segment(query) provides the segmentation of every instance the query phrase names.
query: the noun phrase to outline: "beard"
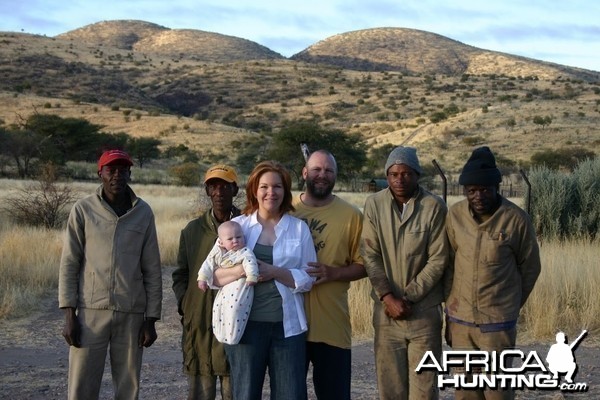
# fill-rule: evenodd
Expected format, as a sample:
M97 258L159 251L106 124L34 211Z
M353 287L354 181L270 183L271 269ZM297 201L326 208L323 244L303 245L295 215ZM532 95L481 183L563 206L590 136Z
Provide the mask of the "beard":
M336 182L330 182L325 186L318 186L315 184L315 180L311 179L307 179L306 182L307 187L307 191L314 197L321 200L326 198L332 193L335 183Z

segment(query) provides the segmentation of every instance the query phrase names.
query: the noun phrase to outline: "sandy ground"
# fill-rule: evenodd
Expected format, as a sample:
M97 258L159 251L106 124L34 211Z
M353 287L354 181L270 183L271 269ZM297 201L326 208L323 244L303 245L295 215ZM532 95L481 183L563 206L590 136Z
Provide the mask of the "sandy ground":
M40 304L40 310L27 318L0 320L0 399L66 399L68 360L68 347L61 335L63 320L62 312L57 309L56 295L52 294ZM163 320L157 324L159 340L144 353L140 399L185 399L187 387L185 378L181 371L180 334L180 325L171 288L171 273L174 268L165 268L164 287ZM587 347L582 344L575 353L579 368L575 381L588 383L588 393L564 394L558 391L539 391L517 392L517 398L524 399L600 398L600 347ZM371 339L353 345L352 398L357 399L378 399L372 345ZM113 394L110 378L110 369L107 363L100 399L111 399ZM537 350L541 356L546 354L549 344L520 347L524 351ZM453 399L453 392L446 390L439 393L442 399ZM309 399L315 399L314 393L309 388ZM268 398L268 390L266 386L263 398Z

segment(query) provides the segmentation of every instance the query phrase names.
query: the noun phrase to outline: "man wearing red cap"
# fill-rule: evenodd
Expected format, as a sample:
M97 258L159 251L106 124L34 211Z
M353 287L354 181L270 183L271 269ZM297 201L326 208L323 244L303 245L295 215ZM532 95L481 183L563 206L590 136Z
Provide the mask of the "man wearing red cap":
M223 344L217 341L212 331L212 309L216 294L215 290L202 291L198 289L197 282L199 268L208 255L217 238L217 230L220 224L240 214L240 210L233 205L233 199L238 194L237 175L234 169L226 165L215 165L208 169L204 177L204 190L211 202L211 208L197 218L189 222L181 232L176 270L172 273L173 281L173 288L176 297L183 330L182 335L183 369L188 378L188 399L215 400L217 390L217 378L220 382L221 398L227 400L232 399L229 366L226 360Z
M115 398L133 399L138 398L143 349L152 345L156 339L155 321L160 319L162 298L162 275L159 250L153 212L147 203L137 197L129 186L131 158L125 151L110 150L103 153L98 162L98 174L102 183L95 193L76 202L71 211L68 221L59 272L59 307L65 310L66 320L63 335L70 346L68 392L69 399L98 399L107 350L110 354Z

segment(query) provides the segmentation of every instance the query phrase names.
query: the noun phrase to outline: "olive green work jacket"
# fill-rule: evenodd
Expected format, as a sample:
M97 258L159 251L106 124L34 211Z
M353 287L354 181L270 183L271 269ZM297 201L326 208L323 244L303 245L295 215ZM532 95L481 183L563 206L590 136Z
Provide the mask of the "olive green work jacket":
M189 375L218 376L229 375L229 367L226 360L223 344L217 341L212 332L212 310L217 291L212 289L204 292L198 288L197 283L198 271L212 248L217 238L217 229L219 224L213 215L212 210L208 210L198 218L190 221L181 232L177 262L177 267L172 274L173 280L173 288L177 301L179 313L182 317L182 329L183 371ZM233 216L239 215L239 210L235 209Z

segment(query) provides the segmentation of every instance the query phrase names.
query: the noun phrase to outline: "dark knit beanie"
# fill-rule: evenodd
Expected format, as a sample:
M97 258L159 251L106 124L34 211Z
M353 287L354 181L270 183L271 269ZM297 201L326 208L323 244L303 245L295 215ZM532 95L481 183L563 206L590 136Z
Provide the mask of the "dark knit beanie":
M493 186L498 184L502 181L500 170L497 168L495 158L489 147L484 146L474 150L464 167L459 177L459 185L470 185Z

